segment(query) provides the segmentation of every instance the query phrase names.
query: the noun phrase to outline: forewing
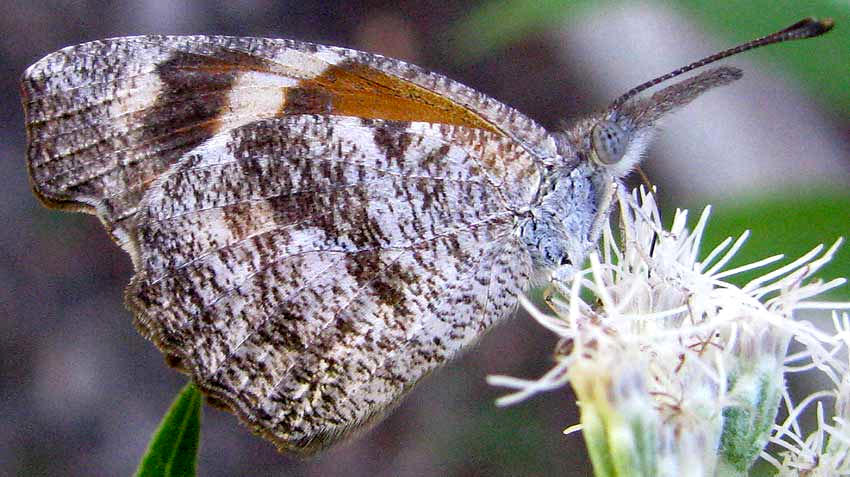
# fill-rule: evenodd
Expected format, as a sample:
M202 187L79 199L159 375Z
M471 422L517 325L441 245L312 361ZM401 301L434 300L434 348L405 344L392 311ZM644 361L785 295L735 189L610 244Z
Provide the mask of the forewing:
M532 157L517 143L494 132L462 126L310 115L264 120L223 132L188 154L152 184L141 204L137 222L138 271L126 295L142 329L178 364L192 373L199 386L236 413L242 420L282 448L310 454L369 423L433 368L446 361L515 308L517 294L526 286L530 270L528 254L519 248L513 233L515 221L531 200L540 179Z
M148 36L110 39L69 47L48 56L29 68L22 78L22 92L29 139L28 164L36 194L49 206L96 212L116 241L128 250L138 204L153 181L186 154L216 134L264 118L311 114L448 124L486 130L518 142L540 160L555 156L554 141L542 127L518 112L459 83L397 60L356 51L287 40L205 36L183 37Z

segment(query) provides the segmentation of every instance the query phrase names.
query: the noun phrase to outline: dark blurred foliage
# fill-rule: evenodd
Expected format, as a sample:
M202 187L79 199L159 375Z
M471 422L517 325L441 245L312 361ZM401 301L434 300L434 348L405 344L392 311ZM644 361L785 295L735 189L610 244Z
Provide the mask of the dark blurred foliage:
M25 137L17 81L26 66L60 47L100 38L149 33L195 33L286 37L369 50L408 60L475 87L521 110L550 128L602 106L616 94L599 88L586 68L605 53L564 54L562 40L552 29L571 30L569 18L549 17L538 28L527 27L501 41L489 41L474 57L466 53L457 32L491 38L493 33L516 18L499 14L489 19L479 3L460 1L344 2L237 0L222 3L159 0L143 2L119 1L7 2L0 16L0 100L7 115L2 127L0 262L0 407L0 475L127 475L133 471L155 426L186 378L168 368L156 348L137 334L122 303L122 290L132 274L130 261L106 236L95 217L49 211L41 207L29 191L24 162ZM563 437L561 430L577 421L575 400L568 390L555 391L507 409L496 409L494 400L502 391L484 384L487 373L534 377L549 369L555 339L522 314L484 338L473 351L425 381L375 430L306 462L277 453L271 445L249 433L230 415L205 406L199 466L199 475L585 475L590 471L579 433ZM827 108L823 114L834 139L846 175L849 135L846 115ZM676 188L669 174L651 167L654 181ZM699 196L679 195L680 199L700 203ZM566 9L570 2L541 2ZM641 78L667 71L640 71ZM520 8L529 2L498 2ZM690 21L700 22L701 15L691 13Z

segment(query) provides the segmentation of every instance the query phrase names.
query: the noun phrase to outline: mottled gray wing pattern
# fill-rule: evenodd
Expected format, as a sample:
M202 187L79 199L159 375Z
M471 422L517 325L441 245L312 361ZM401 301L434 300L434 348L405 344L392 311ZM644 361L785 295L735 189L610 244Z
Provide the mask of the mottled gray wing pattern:
M136 273L126 294L141 331L150 338L207 393L281 448L309 453L331 443L373 419L425 375L512 311L531 270L528 256L513 233L539 188L539 162L556 155L554 142L545 130L523 115L467 87L402 62L360 52L291 41L224 37L135 37L101 41L71 47L44 58L26 71L22 86L29 139L28 164L36 194L48 205L96 213L115 240L132 256Z
M69 47L47 56L27 69L22 78L22 95L29 139L28 164L36 193L47 206L97 213L115 240L123 247L129 239L132 218L137 205L151 182L182 156L217 133L263 118L308 113L455 124L490 129L515 140L540 159L556 156L555 143L546 130L522 114L466 86L404 62L358 51L288 40L213 36L145 36L109 39Z
M148 335L192 372L199 386L223 402L257 430L283 447L309 453L336 440L388 407L422 377L514 310L517 296L527 284L530 268L528 253L520 249L512 232L519 213L529 204L538 175L531 157L514 142L493 133L456 126L306 115L256 122L219 135L185 156L152 185L141 204L138 220L139 270L126 295Z

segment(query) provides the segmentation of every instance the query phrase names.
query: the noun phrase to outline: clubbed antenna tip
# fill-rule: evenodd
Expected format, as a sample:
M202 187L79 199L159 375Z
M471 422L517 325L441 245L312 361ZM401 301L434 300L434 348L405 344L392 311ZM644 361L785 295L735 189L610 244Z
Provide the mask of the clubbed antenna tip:
M726 50L719 52L642 84L630 90L615 100L612 104L611 109L616 110L628 100L643 91L654 86L692 70L745 51L772 44L786 41L816 37L830 31L834 25L833 19L828 18L820 20L810 17L802 20L784 29L763 37L755 39Z

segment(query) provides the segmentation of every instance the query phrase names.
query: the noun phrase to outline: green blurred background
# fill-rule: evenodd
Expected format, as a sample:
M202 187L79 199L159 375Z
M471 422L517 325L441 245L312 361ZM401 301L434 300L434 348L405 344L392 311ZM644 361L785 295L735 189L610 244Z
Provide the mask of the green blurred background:
M3 68L0 98L8 119L1 124L2 227L0 231L0 365L0 475L128 475L134 469L156 424L185 380L165 366L159 352L136 333L122 304L122 290L132 273L129 261L106 237L95 218L44 210L30 193L24 165L25 138L17 82L24 68L44 55L65 46L98 38L149 33L195 33L286 37L367 50L411 61L467 84L513 106L552 129L602 107L630 87L733 44L774 31L808 15L835 18L837 28L824 38L780 45L723 61L744 68L745 79L704 96L665 124L642 166L659 189L663 208L689 207L694 221L706 203L714 206L705 247L750 228L752 236L736 264L784 252L790 259L850 232L850 12L845 1L638 2L494 1L291 1L238 0L222 3L195 0L103 1L8 2L0 19L0 64ZM388 419L360 438L307 462L277 454L272 446L251 435L230 416L206 407L198 472L207 475L587 475L589 468L579 435L563 436L560 431L578 420L571 392L555 391L508 409L496 409L492 401L503 392L483 383L489 373L535 378L550 368L555 338L522 314L486 337L476 349L424 382ZM850 275L850 250L845 246L823 275L827 278ZM832 294L831 299L848 299L848 286Z

